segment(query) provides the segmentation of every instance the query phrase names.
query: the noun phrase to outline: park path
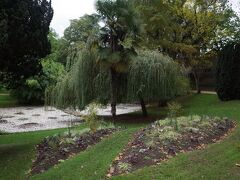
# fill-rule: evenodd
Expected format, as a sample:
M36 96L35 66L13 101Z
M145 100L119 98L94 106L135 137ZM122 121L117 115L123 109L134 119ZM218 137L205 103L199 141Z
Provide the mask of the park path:
M25 107L18 107L4 108L0 108L0 131L13 133L16 132L21 132L34 131L52 129L70 127L70 126L79 124L83 122L81 115L87 115L87 110L81 111L77 111L75 115L67 113L55 108L51 107L31 107L27 106ZM136 104L117 104L117 115L138 111L142 108ZM98 109L98 115L106 116L111 115L111 105L106 106Z
M201 94L211 94L215 95L218 94L214 91L201 91ZM197 93L197 91L195 90L191 91L194 93Z

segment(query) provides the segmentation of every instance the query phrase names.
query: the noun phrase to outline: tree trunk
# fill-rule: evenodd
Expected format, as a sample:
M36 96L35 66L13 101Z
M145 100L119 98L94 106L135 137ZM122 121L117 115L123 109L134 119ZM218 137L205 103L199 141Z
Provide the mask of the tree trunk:
M201 89L199 85L199 77L198 73L194 70L193 69L193 74L195 82L195 86L196 88L197 94L201 94Z
M117 96L117 74L115 70L116 69L111 68L111 89L112 87L111 92L111 113L113 118L117 117L116 116L116 112Z
M142 110L142 113L144 117L147 117L148 115L145 103L142 97L139 97Z

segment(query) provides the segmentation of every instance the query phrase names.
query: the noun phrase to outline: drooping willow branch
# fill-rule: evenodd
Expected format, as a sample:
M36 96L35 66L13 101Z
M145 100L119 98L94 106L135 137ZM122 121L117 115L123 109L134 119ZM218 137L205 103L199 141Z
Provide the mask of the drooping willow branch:
M144 51L140 51L138 56L130 62L128 72L117 74L117 102L133 102L141 100L141 105L145 105L144 101L152 102L153 101L165 99L169 100L184 93L188 84L181 71L181 69L178 64L168 57L156 52ZM66 76L54 86L50 88L46 91L46 104L61 108L75 108L82 109L94 100L97 100L103 103L109 103L111 94L111 76L108 68L105 68L97 63L97 51L81 50L76 55L71 57L77 58L71 61L75 62Z
M174 98L179 95L186 93L188 85L188 81L185 77L180 66L170 58L161 54L161 53L153 51L154 52L146 51L140 51L136 59L130 63L128 77L128 90L127 97L128 101L133 102L137 100L140 100L142 106L143 112L145 107L143 100L149 102L155 102L161 100L169 100ZM144 115L147 115L145 111Z

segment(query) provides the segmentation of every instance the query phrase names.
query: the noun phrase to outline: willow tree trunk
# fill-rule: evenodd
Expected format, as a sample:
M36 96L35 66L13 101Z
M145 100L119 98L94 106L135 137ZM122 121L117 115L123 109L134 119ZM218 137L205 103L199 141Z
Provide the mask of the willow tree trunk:
M201 89L199 83L200 79L199 81L199 76L197 72L195 71L197 70L193 70L193 74L195 82L195 86L196 88L197 94L201 94Z
M139 98L142 110L142 113L144 117L147 117L148 115L145 103L142 97L140 95Z
M111 113L113 118L117 117L116 116L116 112L117 96L117 74L115 69L111 68Z

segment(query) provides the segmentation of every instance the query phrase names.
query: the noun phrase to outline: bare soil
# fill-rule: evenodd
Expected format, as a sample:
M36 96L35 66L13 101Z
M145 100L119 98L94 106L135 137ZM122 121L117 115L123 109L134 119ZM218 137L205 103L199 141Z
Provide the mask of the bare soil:
M147 166L159 164L164 161L180 153L204 148L208 144L213 143L218 141L224 137L230 132L232 131L236 124L232 121L227 119L226 121L217 123L214 122L214 125L209 129L197 129L194 131L190 131L182 133L180 137L175 140L169 141L168 142L159 140L153 142L150 145L145 142L152 142L147 134L151 133L154 127L150 126L146 128L141 130L135 134L132 140L125 148L115 159L112 164L107 175L109 177L118 175L128 173Z
M74 155L87 149L88 147L93 145L99 142L105 137L111 135L114 131L115 133L116 129L110 128L108 129L103 129L99 130L94 133L88 132L83 134L79 136L71 137L72 138L65 137L45 138L41 143L36 146L36 149L37 153L36 158L32 165L31 172L30 170L30 175L34 174L38 174L43 172L47 170L51 167L65 160ZM70 141L67 140L70 139Z

